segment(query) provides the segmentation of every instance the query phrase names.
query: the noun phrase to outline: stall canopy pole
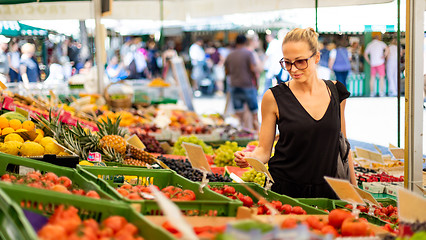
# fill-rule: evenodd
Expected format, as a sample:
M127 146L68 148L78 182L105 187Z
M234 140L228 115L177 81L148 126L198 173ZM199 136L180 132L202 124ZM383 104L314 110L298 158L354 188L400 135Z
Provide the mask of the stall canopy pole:
M315 20L316 32L318 32L318 0L315 0Z
M424 19L425 1L414 1L406 0L407 10L406 19L406 51L407 55L406 68L405 91L405 139L404 184L405 188L415 192L422 193L418 186L423 187L422 170L422 154L423 116L423 59Z
M161 21L160 34L159 44L160 50L164 45L164 23L163 25L164 17L164 1L162 0L160 0L160 23Z
M401 44L400 37L401 39L400 24L400 8L401 0L397 0L397 52L397 102L397 146L401 148L400 141L401 121L401 110L400 112L401 105L400 101L401 93L400 95L401 89L401 65L400 67L401 61Z
M103 52L102 54L103 49L103 45L102 41L105 39L102 36L103 33L101 23L101 0L93 0L95 17L95 55L97 71L97 91L95 92L102 94L104 87L104 82L103 77L104 71Z

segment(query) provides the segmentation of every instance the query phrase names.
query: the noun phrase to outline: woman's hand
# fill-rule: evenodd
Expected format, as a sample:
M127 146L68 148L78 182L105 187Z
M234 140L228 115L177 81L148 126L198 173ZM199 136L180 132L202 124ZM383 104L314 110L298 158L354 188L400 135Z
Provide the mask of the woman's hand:
M233 159L240 168L244 168L249 167L249 163L243 158L247 157L251 157L252 154L249 152L238 151L234 153L235 158Z

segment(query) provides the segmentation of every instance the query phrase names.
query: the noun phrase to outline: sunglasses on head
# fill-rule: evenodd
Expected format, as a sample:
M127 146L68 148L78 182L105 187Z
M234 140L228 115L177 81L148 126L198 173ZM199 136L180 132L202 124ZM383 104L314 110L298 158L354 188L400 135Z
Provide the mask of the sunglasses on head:
M312 57L316 55L316 53L312 53L314 54L309 57L309 58L304 59L300 59L296 60L293 62L287 61L282 58L279 62L282 68L288 71L290 71L293 65L299 70L305 70L308 66L308 60L312 58Z

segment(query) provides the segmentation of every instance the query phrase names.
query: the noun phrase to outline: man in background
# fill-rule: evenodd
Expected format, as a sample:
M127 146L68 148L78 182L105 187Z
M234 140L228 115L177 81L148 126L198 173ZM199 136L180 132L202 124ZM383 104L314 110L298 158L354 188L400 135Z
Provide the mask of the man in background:
M380 40L380 35L373 35L373 39L367 46L364 53L364 57L367 63L371 65L370 88L370 97L377 96L377 91L380 96L385 96L385 84L384 80L385 76L385 60L388 54L389 54L389 50L386 44ZM379 76L379 91L375 88L376 84L376 74L380 75Z

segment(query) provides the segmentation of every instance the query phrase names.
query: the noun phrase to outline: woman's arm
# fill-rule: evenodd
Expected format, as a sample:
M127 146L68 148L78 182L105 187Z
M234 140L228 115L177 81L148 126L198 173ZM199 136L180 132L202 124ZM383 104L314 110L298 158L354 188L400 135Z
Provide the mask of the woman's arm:
M346 133L345 114L345 110L346 100L343 100L340 105L341 119L341 130L344 136L347 138ZM350 177L351 181L350 182L354 185L356 185L356 178L354 168L354 164L351 151L349 151L348 160L350 171Z
M273 145L275 137L276 129L276 121L278 113L278 108L275 99L271 90L268 90L264 95L261 105L261 111L262 119L260 131L259 136L259 144L252 153L244 152L239 151L234 154L237 165L241 167L248 167L248 163L242 158L247 157L253 157L259 160L264 163L268 162L270 158Z

